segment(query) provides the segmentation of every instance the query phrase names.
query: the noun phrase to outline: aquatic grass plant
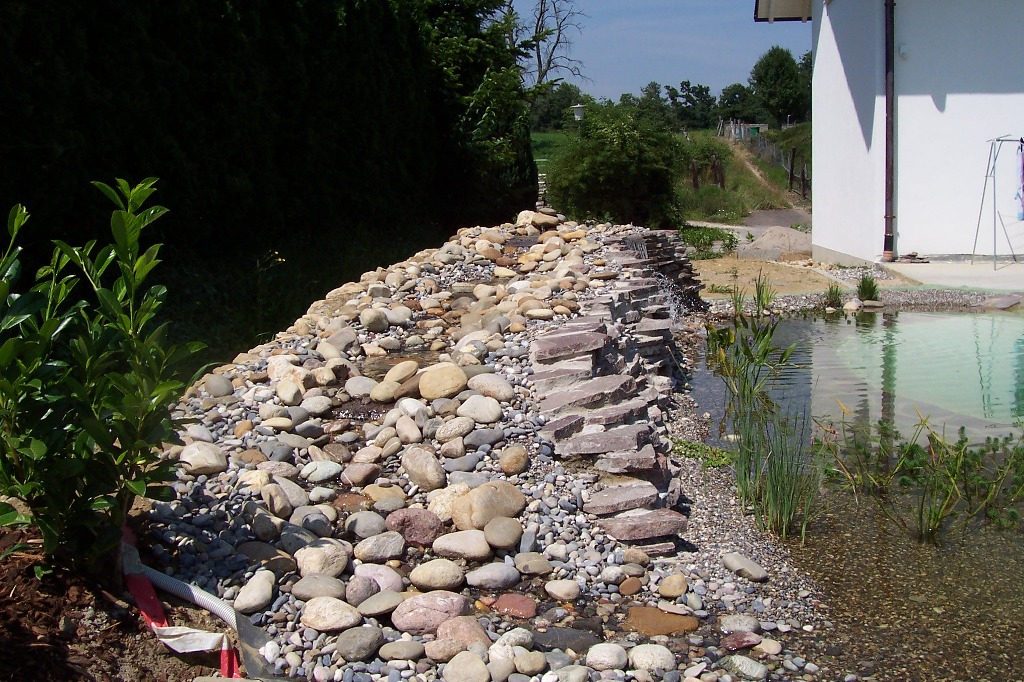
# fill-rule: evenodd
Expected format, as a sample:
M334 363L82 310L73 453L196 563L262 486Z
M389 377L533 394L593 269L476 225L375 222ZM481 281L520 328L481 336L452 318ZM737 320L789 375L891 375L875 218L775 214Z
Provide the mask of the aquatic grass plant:
M823 301L824 307L837 309L843 306L842 293L842 289L838 283L833 283L828 286L825 292Z
M860 277L857 286L857 295L860 300L878 300L879 291L877 283L874 277L869 274L865 274Z
M730 421L736 438L734 467L738 497L743 505L752 508L760 526L784 538L797 528L803 538L808 521L812 518L822 477L822 469L818 455L811 447L809 417L784 413L768 395L769 383L787 365L796 345L781 349L772 341L780 320L773 317L748 317L737 314L730 325L718 328L709 325L707 338L709 365L725 384L729 394L721 429Z
M844 407L844 418L837 426L827 422L818 422L821 437L815 437L817 449L831 458L839 475L858 498L861 493L874 502L886 518L921 541L937 544L946 536L966 529L973 520L981 519L999 528L1015 527L1020 521L1019 505L1024 498L1024 431L1001 439L988 437L983 444L971 446L961 426L955 439L947 438L944 431L936 431L922 415L909 438L903 439L887 422L879 422L873 429L855 426L846 420Z
M716 468L730 465L733 460L733 452L714 447L704 443L675 438L672 441L672 453L677 456L700 461L705 468Z
M754 300L757 313L762 314L766 313L777 296L777 292L771 285L767 277L760 268L754 284Z

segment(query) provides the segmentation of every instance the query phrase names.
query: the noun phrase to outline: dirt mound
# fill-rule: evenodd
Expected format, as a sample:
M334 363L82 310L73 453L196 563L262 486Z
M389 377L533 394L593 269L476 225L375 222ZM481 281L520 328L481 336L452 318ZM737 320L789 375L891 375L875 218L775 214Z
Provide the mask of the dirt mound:
M737 247L736 254L740 259L757 260L780 260L783 254L789 254L791 259L803 258L809 257L811 250L811 235L807 232L803 232L790 228L777 226L768 228L752 241L742 243Z

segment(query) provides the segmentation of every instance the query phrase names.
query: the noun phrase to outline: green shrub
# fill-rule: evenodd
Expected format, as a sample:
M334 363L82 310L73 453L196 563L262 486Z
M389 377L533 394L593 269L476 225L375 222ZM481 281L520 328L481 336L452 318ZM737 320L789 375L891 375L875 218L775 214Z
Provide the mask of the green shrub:
M698 260L718 258L734 251L737 245L737 237L732 231L714 227L696 226L685 225L679 229L680 238L688 245L694 247L694 252L690 255L693 259Z
M875 278L869 274L864 274L859 280L857 286L857 295L860 300L878 300L879 290Z
M548 168L548 197L553 205L579 219L611 219L658 228L674 227L680 222L674 187L677 168L681 157L677 138L638 114L635 107L605 102L588 104L577 134L572 134L563 150L550 160Z
M770 381L788 364L796 345L784 349L774 345L773 338L780 320L736 315L730 325L721 328L707 327L707 354L709 367L723 380L728 392L728 400L722 426L730 419L736 438L734 461L738 496L742 504L751 506L762 527L785 538L796 529L803 537L808 523L817 511L815 507L822 476L821 458L811 447L808 416L782 413L768 394Z
M94 183L117 207L109 219L114 242L97 249L95 241L78 248L56 240L50 263L37 272L34 284L26 291L15 290L21 269L17 239L29 216L20 204L12 209L8 220L9 243L0 263L0 417L0 495L17 499L29 510L26 516L7 503L0 503L0 525L32 524L40 530L46 554L110 575L109 558L117 555L122 525L136 496L165 494L173 465L158 456L160 444L178 440L169 410L185 386L175 373L199 348L199 344L173 346L166 343L166 326L155 321L166 294L164 286L143 287L148 275L158 263L160 244L141 251L140 233L167 211L161 206L141 208L155 189L155 177L132 186L119 178L116 189L102 183Z

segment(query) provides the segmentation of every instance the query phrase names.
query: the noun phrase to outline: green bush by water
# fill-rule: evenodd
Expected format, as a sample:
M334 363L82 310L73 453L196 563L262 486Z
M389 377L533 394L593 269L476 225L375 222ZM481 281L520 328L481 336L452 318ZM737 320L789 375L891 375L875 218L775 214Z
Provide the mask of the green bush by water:
M177 374L199 348L199 344L169 345L166 339L167 326L156 321L167 292L161 285L146 286L146 280L159 261L160 244L141 250L140 234L167 211L162 206L142 207L155 189L155 177L133 186L119 179L115 188L98 182L93 184L118 207L109 218L114 242L98 248L94 241L78 248L57 240L50 263L39 270L28 288L18 288L21 269L19 239L29 215L20 204L12 209L8 220L9 242L0 266L0 494L18 500L29 512L25 515L8 503L0 502L0 525L34 525L41 533L47 554L119 580L120 566L110 571L109 558L117 555L122 527L135 497L167 494L174 463L159 458L161 443L178 441L170 410L186 385Z
M679 237L689 246L694 247L694 251L691 255L692 260L700 260L718 258L734 251L737 245L737 236L730 230L713 227L685 225L679 229Z

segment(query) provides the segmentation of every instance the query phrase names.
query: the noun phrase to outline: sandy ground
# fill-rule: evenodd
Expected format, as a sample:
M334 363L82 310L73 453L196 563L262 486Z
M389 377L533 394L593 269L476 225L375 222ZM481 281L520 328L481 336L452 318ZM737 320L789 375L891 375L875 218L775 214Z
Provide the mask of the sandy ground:
M730 289L737 284L746 291L748 296L753 294L755 280L762 272L778 295L817 293L823 293L831 283L838 281L845 290L855 288L856 282L840 281L838 277L824 274L816 269L800 263L807 261L787 263L738 258L733 254L718 259L696 260L692 262L698 277L705 287L701 294L705 299L729 298L729 292L719 290L726 287ZM876 279L881 288L909 285L910 281L891 275L889 279Z

